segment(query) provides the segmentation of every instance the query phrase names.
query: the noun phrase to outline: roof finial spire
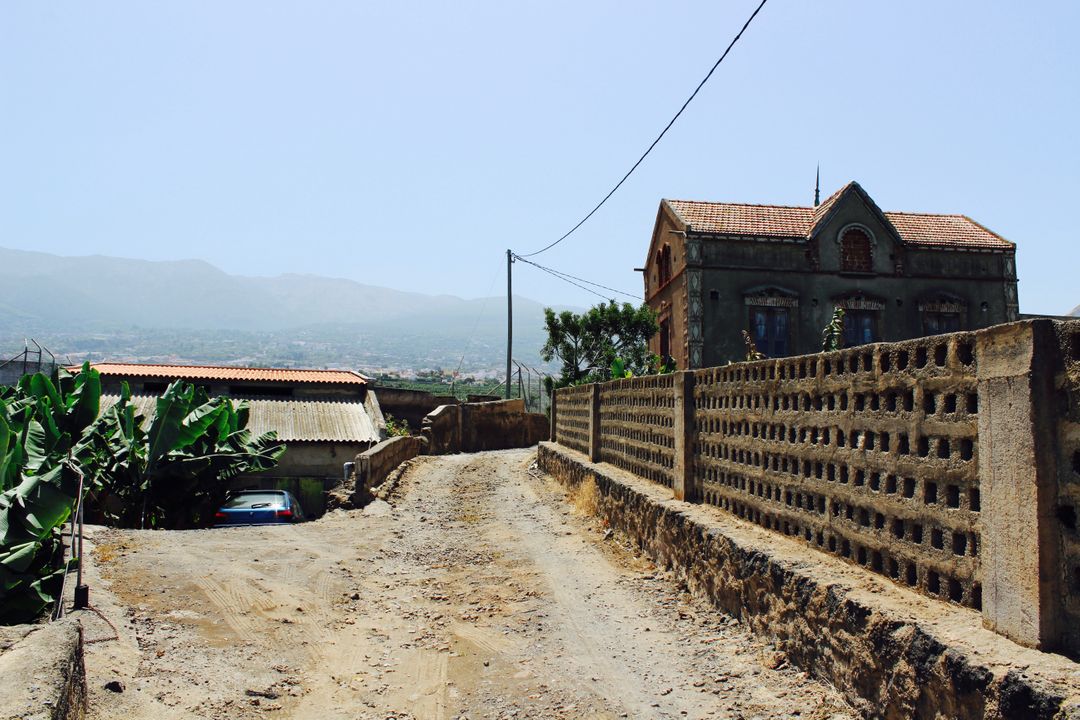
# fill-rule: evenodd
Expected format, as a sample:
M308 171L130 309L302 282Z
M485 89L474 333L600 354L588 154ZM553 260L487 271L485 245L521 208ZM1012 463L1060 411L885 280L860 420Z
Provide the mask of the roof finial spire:
M820 163L817 166L815 186L814 201L814 206L817 207L820 203Z

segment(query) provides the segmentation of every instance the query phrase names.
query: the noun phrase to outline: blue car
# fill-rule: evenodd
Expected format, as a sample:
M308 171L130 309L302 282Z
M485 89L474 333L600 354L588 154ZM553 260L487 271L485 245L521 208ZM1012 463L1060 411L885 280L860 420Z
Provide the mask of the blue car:
M281 490L246 490L232 493L214 515L215 527L247 525L276 524L302 522L306 519L300 504L291 493Z

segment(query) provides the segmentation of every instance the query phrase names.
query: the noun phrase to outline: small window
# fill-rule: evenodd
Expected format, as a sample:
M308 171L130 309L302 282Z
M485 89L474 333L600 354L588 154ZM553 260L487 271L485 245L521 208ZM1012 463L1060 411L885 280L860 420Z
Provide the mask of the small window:
M872 272L872 257L871 240L869 236L864 230L857 228L850 228L844 232L841 238L841 269L846 272Z

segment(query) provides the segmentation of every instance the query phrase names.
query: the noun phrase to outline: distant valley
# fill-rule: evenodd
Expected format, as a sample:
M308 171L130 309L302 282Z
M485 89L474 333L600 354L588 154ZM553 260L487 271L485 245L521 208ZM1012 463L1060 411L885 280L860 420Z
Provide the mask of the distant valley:
M232 276L205 262L195 260L156 262L99 256L69 257L0 248L0 354L5 359L22 350L23 338L33 338L73 360L89 359L357 368L370 370L440 368L454 371L465 353L461 371L476 374L495 372L504 362L506 324L505 297L466 300L459 297L405 292L335 278L289 274L271 278ZM539 350L544 341L542 304L525 298L514 297L515 357L528 364L539 364Z

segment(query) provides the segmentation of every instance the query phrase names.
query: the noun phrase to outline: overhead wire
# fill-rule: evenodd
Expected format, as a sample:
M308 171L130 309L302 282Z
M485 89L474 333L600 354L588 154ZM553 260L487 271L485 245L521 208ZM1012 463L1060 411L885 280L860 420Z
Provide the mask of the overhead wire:
M600 293L585 285L583 285L558 272L531 262L523 260L525 262L527 262L540 270L594 295L604 300L611 300L613 299Z
M768 0L762 0L749 17L721 55L695 89L672 118L630 169L591 211L567 232L552 243L534 252L518 256L520 258L531 257L547 251L560 243L571 235L593 216L614 194L640 165L665 135L725 59L740 38L765 5Z
M642 300L641 296L619 290L560 271L540 265L515 254L512 254L515 260L519 260L567 281L573 280L606 290L621 295L637 300Z

